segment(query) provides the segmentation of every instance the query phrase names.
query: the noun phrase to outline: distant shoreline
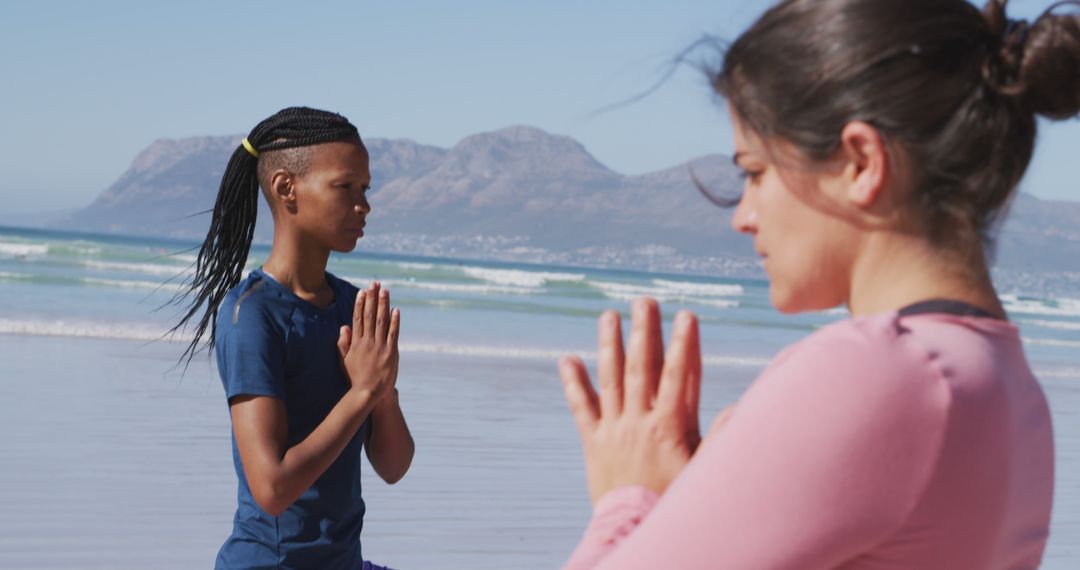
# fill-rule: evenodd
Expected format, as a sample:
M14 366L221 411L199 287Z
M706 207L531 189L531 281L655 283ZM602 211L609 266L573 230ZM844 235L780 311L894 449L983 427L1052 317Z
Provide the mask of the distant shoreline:
M722 277L747 281L760 284L766 282L764 276L665 271L633 267L617 267L601 265L549 263L493 257L445 256L382 250L365 250L365 240L361 240L356 250L349 254L333 254L349 256L372 256L392 261L417 262L421 263L430 262L461 265L482 265L500 268L508 268L512 266L525 266L547 269L580 270L584 269L617 275L648 275L662 278L669 277L711 279ZM201 243L194 238L189 238L121 233L107 233L0 224L0 235L10 232L29 234L43 237L56 236L65 238L98 240L110 243L130 243L135 242L156 247L171 246L182 248L164 255L187 253L197 250ZM250 255L269 254L271 243L255 241Z

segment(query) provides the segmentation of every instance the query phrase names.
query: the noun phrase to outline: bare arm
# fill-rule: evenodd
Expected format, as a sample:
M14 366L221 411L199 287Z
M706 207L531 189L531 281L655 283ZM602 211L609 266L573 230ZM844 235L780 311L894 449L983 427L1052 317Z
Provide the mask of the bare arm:
M320 425L304 440L291 448L287 447L287 422L284 402L280 399L264 396L239 396L231 400L230 407L235 438L248 483L254 498L267 513L277 516L290 506L329 468L359 429L373 404L371 394L351 389L331 411Z
M371 415L372 420L366 448L367 456L376 473L388 484L393 484L400 480L408 471L415 452L415 446L400 406L397 389L387 394L376 406Z
M387 295L383 295L384 302L379 302L379 286L374 283L372 288L357 295L352 327L343 327L338 343L339 348L345 346L343 362L351 387L322 422L306 439L288 448L288 426L284 401L266 396L238 396L229 401L235 438L248 483L254 498L265 511L276 517L293 504L334 462L384 395L393 391L397 370L397 342L399 319L397 311L389 311Z

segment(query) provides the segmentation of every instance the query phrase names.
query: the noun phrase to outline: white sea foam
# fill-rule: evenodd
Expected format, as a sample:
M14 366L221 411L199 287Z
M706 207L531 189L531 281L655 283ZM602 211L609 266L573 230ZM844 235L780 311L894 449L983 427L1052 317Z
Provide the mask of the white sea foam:
M192 264L197 262L197 255L191 254L175 254L167 256L168 258L187 264Z
M29 280L33 278L33 275L29 274L8 272L0 272L0 279L9 280Z
M1027 314L1061 316L1080 316L1080 300L1067 298L1055 299L1043 299L1021 298L1017 295L1007 294L1000 297L1006 311L1011 314Z
M1024 325L1030 325L1045 328L1049 328L1063 330L1069 330L1080 331L1080 322L1056 321L1040 320L1036 320L1020 320L1019 322Z
M9 242L0 242L0 256L9 257L23 257L45 255L49 252L49 246L46 244L23 243Z
M1036 368L1033 372L1036 377L1040 379L1053 378L1065 378L1080 379L1080 368Z
M138 263L112 262L92 260L82 262L86 267L97 269L112 271L123 271L173 277L180 275L190 275L194 272L190 267L149 263Z
M533 359L547 360L556 359L568 353L568 351L562 350L521 347L504 347L473 345L465 345L454 343L402 343L399 350L403 353L417 353L440 354L486 358Z
M691 295L678 288L663 285L659 286L647 286L613 282L595 281L587 281L588 285L601 291L603 295L611 299L628 302L642 296L649 296L662 303L673 302L711 306L723 308L734 308L739 306L739 301L731 299L704 298L698 295ZM666 284L676 284L680 282L654 280L654 285L658 282ZM728 290L725 295L737 295L732 290Z
M103 323L57 320L30 320L0 319L0 334L10 334L36 336L74 337L125 340L142 340L146 341L162 339L164 340L189 342L193 337L189 334L179 334L164 338L166 331L161 328L146 324Z
M197 263L199 257L195 254L167 254L162 256L162 259L166 259L174 262L178 262L184 267ZM265 260L260 258L249 256L244 267L250 270L262 265Z
M438 307L442 309L449 309L460 308L466 304L462 301L458 300L446 299L435 299L428 302L433 306Z
M538 293L540 290L534 288L515 286L507 286L480 284L432 282L412 279L392 280L382 280L381 284L391 289L399 287L456 293L474 294L478 295L497 294L530 295ZM362 283L366 281L351 278L346 278L349 282Z
M70 337L145 341L160 340L172 342L190 342L193 337L189 332L166 336L167 330L161 327L142 323L108 323L56 320L24 320L0 318L0 334L59 337ZM471 345L456 343L401 343L400 352L408 354L439 354L480 358L498 358L520 360L555 360L564 355L574 353L587 360L596 360L596 352L576 352L566 349L530 347ZM762 367L768 363L769 359L738 356L709 355L702 358L705 365L732 367Z
M68 249L76 255L85 256L91 256L98 255L103 251L101 247L91 245L73 244L65 243L62 247Z
M709 356L707 355L702 358L703 365L721 366L728 367L758 367L762 368L769 364L771 360L767 358L735 356Z
M742 295L744 291L742 286L730 284L712 284L692 282L674 281L659 279L653 279L652 282L665 290L671 291L690 296L737 296Z
M409 270L426 271L434 269L434 265L430 263L404 262L401 262L397 264L400 268Z
M1030 345L1059 347L1080 349L1080 341L1039 338L1022 337L1022 341L1026 344Z
M509 286L539 288L550 282L576 282L585 280L585 274L541 272L505 269L496 269L477 267L463 267L463 272L468 276L500 285Z
M433 343L415 344L403 344L399 347L402 353L428 353L478 357L545 360L555 360L567 354L574 354L587 361L595 361L597 357L596 352L584 352L561 349L553 349L522 347L506 347ZM703 364L716 366L763 367L769 363L769 359L737 356L723 356L716 355L702 357Z
M736 308L739 306L739 302L735 300L715 299L705 299L688 297L682 299L685 303L710 306L722 308Z
M125 280L117 280L87 277L79 278L79 281L91 285L104 286L113 288L128 289L160 290L167 292L176 292L181 290L183 286L177 283L165 283L153 281Z
M599 281L587 281L588 286L592 287L601 291L604 295L617 300L631 300L640 296L657 296L663 293L663 289L658 287L651 287L633 284Z

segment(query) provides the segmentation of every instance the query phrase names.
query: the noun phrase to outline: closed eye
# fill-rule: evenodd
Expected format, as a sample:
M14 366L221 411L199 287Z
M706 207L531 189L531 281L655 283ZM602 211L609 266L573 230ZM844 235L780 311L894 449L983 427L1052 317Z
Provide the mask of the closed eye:
M751 184L756 184L760 181L761 175L764 173L761 171L754 171L740 170L739 175L740 179L744 180L744 184L748 183Z

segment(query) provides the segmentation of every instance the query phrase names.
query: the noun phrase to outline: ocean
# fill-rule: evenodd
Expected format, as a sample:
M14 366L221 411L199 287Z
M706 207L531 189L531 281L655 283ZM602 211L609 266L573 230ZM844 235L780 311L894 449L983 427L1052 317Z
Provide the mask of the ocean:
M597 315L608 307L627 312L629 299L646 294L659 299L667 322L680 309L692 309L700 318L705 359L702 423L731 402L780 349L846 314L842 309L785 317L771 308L764 281L531 264L424 258L364 252L362 240L356 253L331 256L329 271L362 287L373 278L382 282L402 312L400 397L417 442L416 462L403 482L388 487L368 472L364 492L369 508L362 540L366 557L399 568L555 568L568 556L588 519L589 509L579 444L555 372L555 359L567 352L593 358ZM215 370L204 353L186 370L176 365L188 335L166 335L180 308L169 304L194 262L194 243L0 227L0 435L0 568L208 568L230 528L236 490L230 452L227 410ZM1022 291L1003 291L1001 297L1012 320L1020 327L1029 359L1048 396L1054 416L1058 457L1054 518L1044 568L1076 568L1080 562L1080 287L1073 293L1051 298ZM270 250L257 245L250 254L249 269L258 267Z

